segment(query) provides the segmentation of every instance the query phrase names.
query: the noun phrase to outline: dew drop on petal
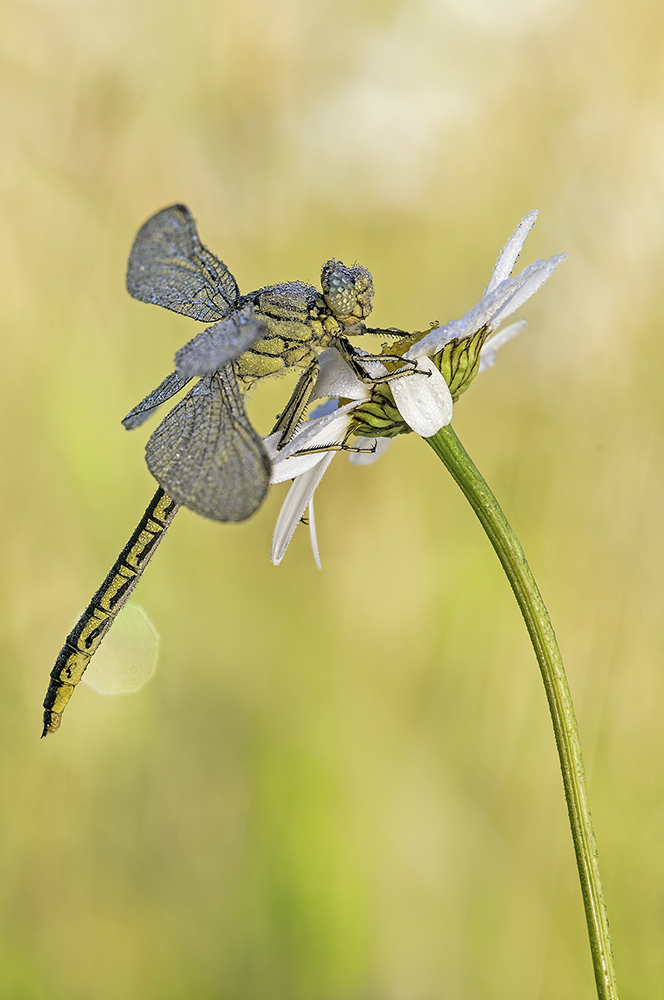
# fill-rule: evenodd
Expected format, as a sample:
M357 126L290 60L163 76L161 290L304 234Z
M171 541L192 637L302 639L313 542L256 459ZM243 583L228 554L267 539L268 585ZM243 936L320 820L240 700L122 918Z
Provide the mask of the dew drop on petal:
M441 427L450 423L453 415L453 403L449 388L442 375L430 358L424 357L418 359L418 369L420 373L427 373L427 378L417 372L394 380L391 386L392 393L400 414L413 431L423 437L433 436Z
M100 694L119 694L137 691L149 681L155 672L158 658L159 638L158 632L142 608L136 604L128 603L120 612L97 651L93 656L82 680Z

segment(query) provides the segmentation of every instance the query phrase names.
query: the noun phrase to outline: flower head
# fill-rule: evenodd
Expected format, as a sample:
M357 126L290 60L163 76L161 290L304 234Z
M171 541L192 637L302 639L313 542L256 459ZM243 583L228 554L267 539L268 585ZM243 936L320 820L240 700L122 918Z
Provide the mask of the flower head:
M348 436L355 434L355 448L348 448L351 462L364 465L377 459L396 435L412 431L429 438L452 420L453 404L477 374L494 365L498 348L521 332L528 321L522 320L501 328L501 324L541 287L566 254L536 261L514 277L510 276L526 239L539 214L535 209L524 217L502 249L480 301L461 317L442 326L434 325L425 333L405 334L382 349L386 359L397 355L414 364L411 371L396 374L387 382L365 382L358 378L333 347L320 355L320 372L316 387L316 398L330 397L330 401L322 406L301 426L286 447L276 452L277 434L264 440L273 462L272 483L293 479L293 483L279 514L273 537L271 557L276 566L281 560L300 521L308 507L310 535L315 561L320 569L312 497L336 451L343 449ZM367 375L374 378L388 371L381 361L371 360L363 362Z

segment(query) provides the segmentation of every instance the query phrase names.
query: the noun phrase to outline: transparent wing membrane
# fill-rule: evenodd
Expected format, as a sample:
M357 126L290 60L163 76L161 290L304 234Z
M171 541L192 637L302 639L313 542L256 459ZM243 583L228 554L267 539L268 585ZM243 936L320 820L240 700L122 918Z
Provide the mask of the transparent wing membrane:
M225 265L201 244L193 218L185 205L173 205L153 215L139 230L130 253L127 275L127 289L132 296L144 302L159 305L202 322L213 322L223 317L235 304L240 296L236 281Z
M220 521L241 521L249 517L258 507L267 493L271 467L261 439L248 420L232 366L228 365L212 377L204 377L166 417L153 434L146 446L147 466L160 484L175 501L206 517Z
M129 412L122 422L125 429L132 430L139 426L152 415L159 406L168 400L188 384L190 377L183 377L177 372L173 372L155 389L150 393L135 407Z
M235 359L268 333L267 325L257 318L253 308L249 307L231 315L202 331L177 352L175 359L176 366L180 375L187 378L212 374Z

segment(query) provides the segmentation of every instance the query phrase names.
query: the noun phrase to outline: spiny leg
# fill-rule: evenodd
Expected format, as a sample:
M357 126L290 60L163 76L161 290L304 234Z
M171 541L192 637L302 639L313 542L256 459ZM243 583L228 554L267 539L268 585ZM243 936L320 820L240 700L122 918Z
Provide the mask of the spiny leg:
M276 446L277 451L289 443L298 427L304 412L310 400L318 378L320 368L317 358L308 367L299 380L284 410L279 416L272 430L271 435L281 431L282 433ZM368 448L350 446L341 441L329 444L297 450L294 455L314 454L332 451L345 451L361 453L375 453L375 445Z
M360 381L369 384L384 383L405 376L415 374L429 375L429 372L418 372L416 361L396 355L385 354L377 355L360 353L345 337L335 337L334 345L343 359L349 366ZM388 372L378 375L372 375L363 367L363 363L370 362L384 363L386 361L395 361L406 366L394 372Z
M308 367L300 378L285 408L278 418L270 434L280 433L280 437L275 449L280 450L291 440L301 421L305 410L310 400L318 378L320 368L317 358Z
M345 451L346 452L373 454L376 450L375 444L369 447L364 447L349 445L344 442L339 442L321 445L307 448L307 447L295 451L291 457L299 456L307 454L327 453L332 451L337 452Z

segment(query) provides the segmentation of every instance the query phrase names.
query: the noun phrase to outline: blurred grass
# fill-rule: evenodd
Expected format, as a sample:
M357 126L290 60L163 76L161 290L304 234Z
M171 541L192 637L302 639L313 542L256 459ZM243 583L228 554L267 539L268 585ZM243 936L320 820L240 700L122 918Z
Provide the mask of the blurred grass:
M457 317L478 299L500 247L527 209L543 210L522 262L568 249L569 260L524 311L532 324L458 405L454 425L520 535L557 627L579 716L623 996L664 997L662 575L664 498L661 279L664 224L662 8L652 1L432 0L323 4L301 0L179 3L144 0L6 0L0 10L2 367L0 525L3 691L0 713L0 993L9 998L319 1000L581 1000L594 994L579 893L544 697L519 616L491 550L455 488L421 442L403 438L369 470L333 462L316 504L324 571L316 571L302 530L279 570L268 563L270 533L284 487L244 526L217 526L182 511L141 584L138 597L161 632L161 666L151 685L133 697L104 699L80 687L58 736L39 743L40 706L50 668L75 611L88 602L154 491L141 451L149 430L126 436L118 421L168 370L173 353L198 327L182 318L135 303L124 292L124 266L133 235L147 215L176 200L191 205L205 242L229 264L243 291L292 277L316 282L321 262L332 256L365 264L375 275L375 324L416 328ZM264 428L285 394L280 382L256 394L251 413Z

